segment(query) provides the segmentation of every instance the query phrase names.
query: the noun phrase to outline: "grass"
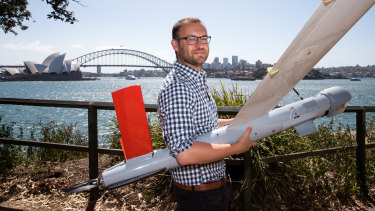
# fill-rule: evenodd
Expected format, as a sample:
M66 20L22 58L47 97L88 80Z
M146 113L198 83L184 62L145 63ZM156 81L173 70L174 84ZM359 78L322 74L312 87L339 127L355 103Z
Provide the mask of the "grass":
M220 90L217 90L214 88L211 89L211 94L214 99L217 106L243 106L246 102L247 97L248 99L248 95L241 90L238 89L237 84L236 85L231 87L230 89L226 90L221 81L220 84Z

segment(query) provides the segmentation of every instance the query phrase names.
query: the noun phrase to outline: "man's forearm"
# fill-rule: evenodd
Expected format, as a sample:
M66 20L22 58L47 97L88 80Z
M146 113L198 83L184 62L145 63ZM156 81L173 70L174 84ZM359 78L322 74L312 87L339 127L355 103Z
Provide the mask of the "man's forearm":
M230 144L215 144L196 141L194 143L188 150L179 153L176 157L177 161L181 166L185 165L196 164L203 164L213 162L224 158L234 154L239 154L245 152L250 149L250 147L255 145L257 143L250 140L250 134L253 127L249 125L243 135L238 139L236 143Z
M184 165L197 164L203 164L213 162L224 158L229 156L233 154L235 149L232 144L215 144L207 143L196 141L189 149L185 151L178 154L176 158L178 163L182 166Z

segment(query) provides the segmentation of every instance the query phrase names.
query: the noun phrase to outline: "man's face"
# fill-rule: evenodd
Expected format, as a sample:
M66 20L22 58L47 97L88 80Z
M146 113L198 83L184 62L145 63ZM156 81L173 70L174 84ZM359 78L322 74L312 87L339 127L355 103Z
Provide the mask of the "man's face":
M193 45L188 45L186 39L178 40L172 40L172 45L177 55L177 61L183 64L190 66L196 70L200 71L202 66L206 60L208 56L209 52L209 44L202 44L200 39L198 39L197 43ZM207 30L202 24L198 23L187 23L182 25L178 33L178 37L197 36L195 37L207 36Z

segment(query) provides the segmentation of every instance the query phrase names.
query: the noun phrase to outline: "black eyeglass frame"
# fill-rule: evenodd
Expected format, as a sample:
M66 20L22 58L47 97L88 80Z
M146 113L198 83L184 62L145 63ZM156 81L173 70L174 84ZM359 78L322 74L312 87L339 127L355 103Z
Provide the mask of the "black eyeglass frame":
M189 36L177 38L173 38L176 40L181 40L185 39L186 40L188 45L194 45L198 43L198 39L200 39L202 44L209 44L211 40L211 36L204 35L199 37L197 36L191 35ZM196 38L195 41L196 39L195 43L191 44L188 43L188 38ZM208 38L206 40L208 41L206 42L202 42L202 38Z

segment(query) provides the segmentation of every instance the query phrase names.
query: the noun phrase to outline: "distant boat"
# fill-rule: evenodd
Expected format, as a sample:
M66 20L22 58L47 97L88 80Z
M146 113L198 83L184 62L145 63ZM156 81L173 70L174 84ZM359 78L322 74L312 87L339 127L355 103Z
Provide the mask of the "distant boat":
M361 81L361 79L359 78L350 78L350 81Z
M133 75L128 75L124 78L127 80L136 80L136 77Z
M231 80L246 80L255 81L256 79L252 77L248 76L235 76L231 77Z

